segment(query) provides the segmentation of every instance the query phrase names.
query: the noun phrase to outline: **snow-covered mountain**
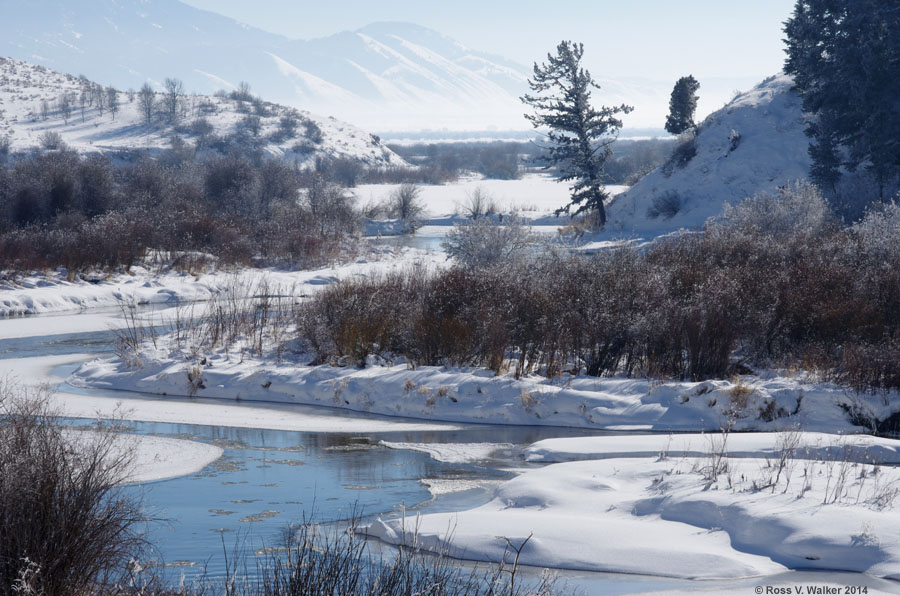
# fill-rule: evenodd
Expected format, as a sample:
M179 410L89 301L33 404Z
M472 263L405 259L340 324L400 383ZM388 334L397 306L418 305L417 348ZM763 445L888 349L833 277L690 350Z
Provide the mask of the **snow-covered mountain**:
M381 144L378 138L350 124L281 105L259 101L257 106L247 102L239 102L225 96L185 95L179 102L177 122L156 116L148 127L141 110L139 97L126 93L118 94L119 110L115 113L99 107L96 101L82 104L80 99L84 90L94 84L69 74L63 74L43 66L0 56L0 136L10 139L13 150L23 150L52 141L55 132L67 146L82 152L105 152L132 149L157 149L170 147L175 136L210 148L230 141L255 144L267 153L303 164L313 164L317 158L352 158L374 166L406 166L404 160ZM71 112L66 116L60 99L67 95ZM155 100L158 105L162 99L158 95Z
M530 68L506 59L476 51L430 29L407 23L379 23L313 40L291 40L173 0L0 0L0 53L123 88L138 88L147 80L158 84L168 77L181 78L189 90L210 94L219 89L232 89L242 81L250 82L253 92L273 101L351 121L370 130L448 129L452 130L529 129L519 97L525 90ZM604 91L596 99L606 104L666 105L669 91L647 80L611 81L599 79Z
M810 164L807 148L809 141L804 132L804 118L799 97L792 91L793 80L785 74L766 79L750 90L739 94L729 104L705 118L694 141L695 155L681 163L670 163L653 171L624 193L618 195L608 210L608 230L647 237L682 228L699 228L710 217L720 214L725 203L735 203L761 192L770 191L795 180L807 178Z

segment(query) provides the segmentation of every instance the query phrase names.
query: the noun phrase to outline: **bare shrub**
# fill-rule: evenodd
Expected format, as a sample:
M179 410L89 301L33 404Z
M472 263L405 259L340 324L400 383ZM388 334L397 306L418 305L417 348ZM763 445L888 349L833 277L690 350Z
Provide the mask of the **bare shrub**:
M473 220L488 216L492 216L500 211L495 200L483 187L479 186L467 194L467 199L462 207L465 215Z
M46 131L38 136L38 142L41 148L45 150L62 150L66 148L66 145L62 137L58 132L52 131Z
M95 427L92 434L75 438L61 428L55 411L49 406L46 395L33 393L6 383L0 389L0 590L4 593L59 594L81 594L96 593L126 576L129 561L140 556L144 545L136 529L144 519L138 502L121 488L131 470L131 454L111 427Z
M653 198L652 205L648 208L647 213L648 217L655 218L662 217L666 219L670 219L676 215L682 208L682 201L680 196L677 192L669 190Z
M412 545L400 547L395 555L388 557L376 555L370 551L366 537L361 535L355 516L344 529L329 530L317 524L306 522L288 529L285 546L258 565L260 579L258 590L246 592L266 596L331 596L337 594L348 596L406 596L414 594L427 594L431 596L490 596L502 594L510 596L551 596L564 593L555 587L555 579L548 574L531 583L519 579L519 559L530 539L514 542L506 538L507 549L500 563L482 569L466 570L451 559L443 549L426 548L415 536L407 536ZM229 576L237 578L236 568L231 567ZM235 587L246 586L246 582L235 580Z
M697 132L692 130L683 133L679 136L672 151L672 153L668 160L662 167L665 174L670 175L675 167L684 168L697 154L696 140Z
M408 232L412 232L421 225L420 219L425 211L425 207L421 200L420 196L421 192L418 186L411 184L402 184L399 188L392 192L388 200L388 208L391 216L401 220L404 226L404 230Z

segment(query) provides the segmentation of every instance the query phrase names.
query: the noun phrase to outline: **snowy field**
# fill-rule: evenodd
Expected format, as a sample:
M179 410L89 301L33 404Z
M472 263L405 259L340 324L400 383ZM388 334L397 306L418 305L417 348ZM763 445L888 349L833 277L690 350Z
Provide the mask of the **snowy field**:
M448 549L457 558L491 561L501 560L509 545L517 548L530 538L518 562L537 566L656 575L694 579L738 578L776 574L792 568L843 570L900 578L900 520L891 510L900 492L900 471L889 465L897 462L899 442L886 439L854 439L793 432L747 437L731 435L723 443L722 436L684 435L667 438L670 450L655 436L547 440L531 448L551 460L564 462L573 450L598 454L604 459L560 463L527 471L498 487L491 502L472 510L375 521L365 531L388 542L411 544L434 550ZM695 448L707 453L698 457Z
M459 181L444 185L421 185L419 197L426 210L425 223L429 225L450 225L453 221L460 220L470 199L478 189L491 199L501 213L515 213L533 223L563 226L567 224L567 217L552 217L555 210L565 206L570 200L569 185L544 174L527 174L518 180L490 180L477 177L463 177ZM400 185L362 185L355 188L354 192L362 205L383 203ZM615 195L628 188L624 186L607 186L610 195Z

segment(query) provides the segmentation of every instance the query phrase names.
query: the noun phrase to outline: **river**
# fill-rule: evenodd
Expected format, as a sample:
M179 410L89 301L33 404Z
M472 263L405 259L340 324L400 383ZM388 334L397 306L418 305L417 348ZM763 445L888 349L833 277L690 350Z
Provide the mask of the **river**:
M323 523L346 519L358 510L365 517L459 510L489 501L493 486L527 465L520 457L522 448L542 438L599 433L559 428L485 425L437 425L431 430L384 430L389 419L314 407L253 403L254 407L355 421L354 432L302 432L139 421L128 422L134 433L177 437L216 444L224 449L224 456L200 472L189 476L128 487L142 498L148 514L156 520L147 527L148 538L173 575L194 575L205 569L210 577L220 576L224 569L224 552L242 551L251 566L258 550L279 546L284 528L307 517ZM730 590L746 588L748 593L761 584L822 581L886 588L895 585L864 575L790 572L776 578L715 582L699 582L644 576L564 571L559 574L568 585L587 594L623 594L662 590ZM0 340L0 359L34 358L67 354L85 354L89 357L111 355L112 332L103 330ZM495 444L497 449L483 448L485 457L441 462L418 450L389 448L384 442L429 445L444 453L452 445ZM91 393L111 400L140 397L132 393L105 391ZM378 431L359 432L359 422L379 421ZM64 377L77 363L52 370L52 378ZM57 383L57 387L77 399L79 390ZM183 400L216 405L215 400ZM69 422L78 425L91 422L80 418ZM525 576L537 574L539 570L525 570ZM147 400L173 399L145 396Z

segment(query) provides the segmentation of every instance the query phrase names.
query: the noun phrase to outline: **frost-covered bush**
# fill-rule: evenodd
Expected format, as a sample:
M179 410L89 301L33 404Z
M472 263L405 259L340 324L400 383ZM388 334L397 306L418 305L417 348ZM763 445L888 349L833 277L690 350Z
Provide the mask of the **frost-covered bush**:
M39 136L38 141L41 148L45 150L61 150L66 148L66 146L61 135L54 131L46 131Z
M851 233L858 243L860 253L871 266L889 268L896 270L900 268L900 204L895 202L884 204L876 204L869 209L863 219L858 222L851 227Z
M797 235L817 237L832 231L837 223L826 200L815 186L806 182L794 182L771 193L762 193L736 204L726 206L721 216L713 219L708 223L711 233L760 235L783 239Z
M508 265L520 261L528 252L529 248L537 242L537 237L517 216L507 216L502 223L488 217L482 217L463 225L456 224L448 233L442 246L449 256L465 267L474 268L482 268L499 265Z

